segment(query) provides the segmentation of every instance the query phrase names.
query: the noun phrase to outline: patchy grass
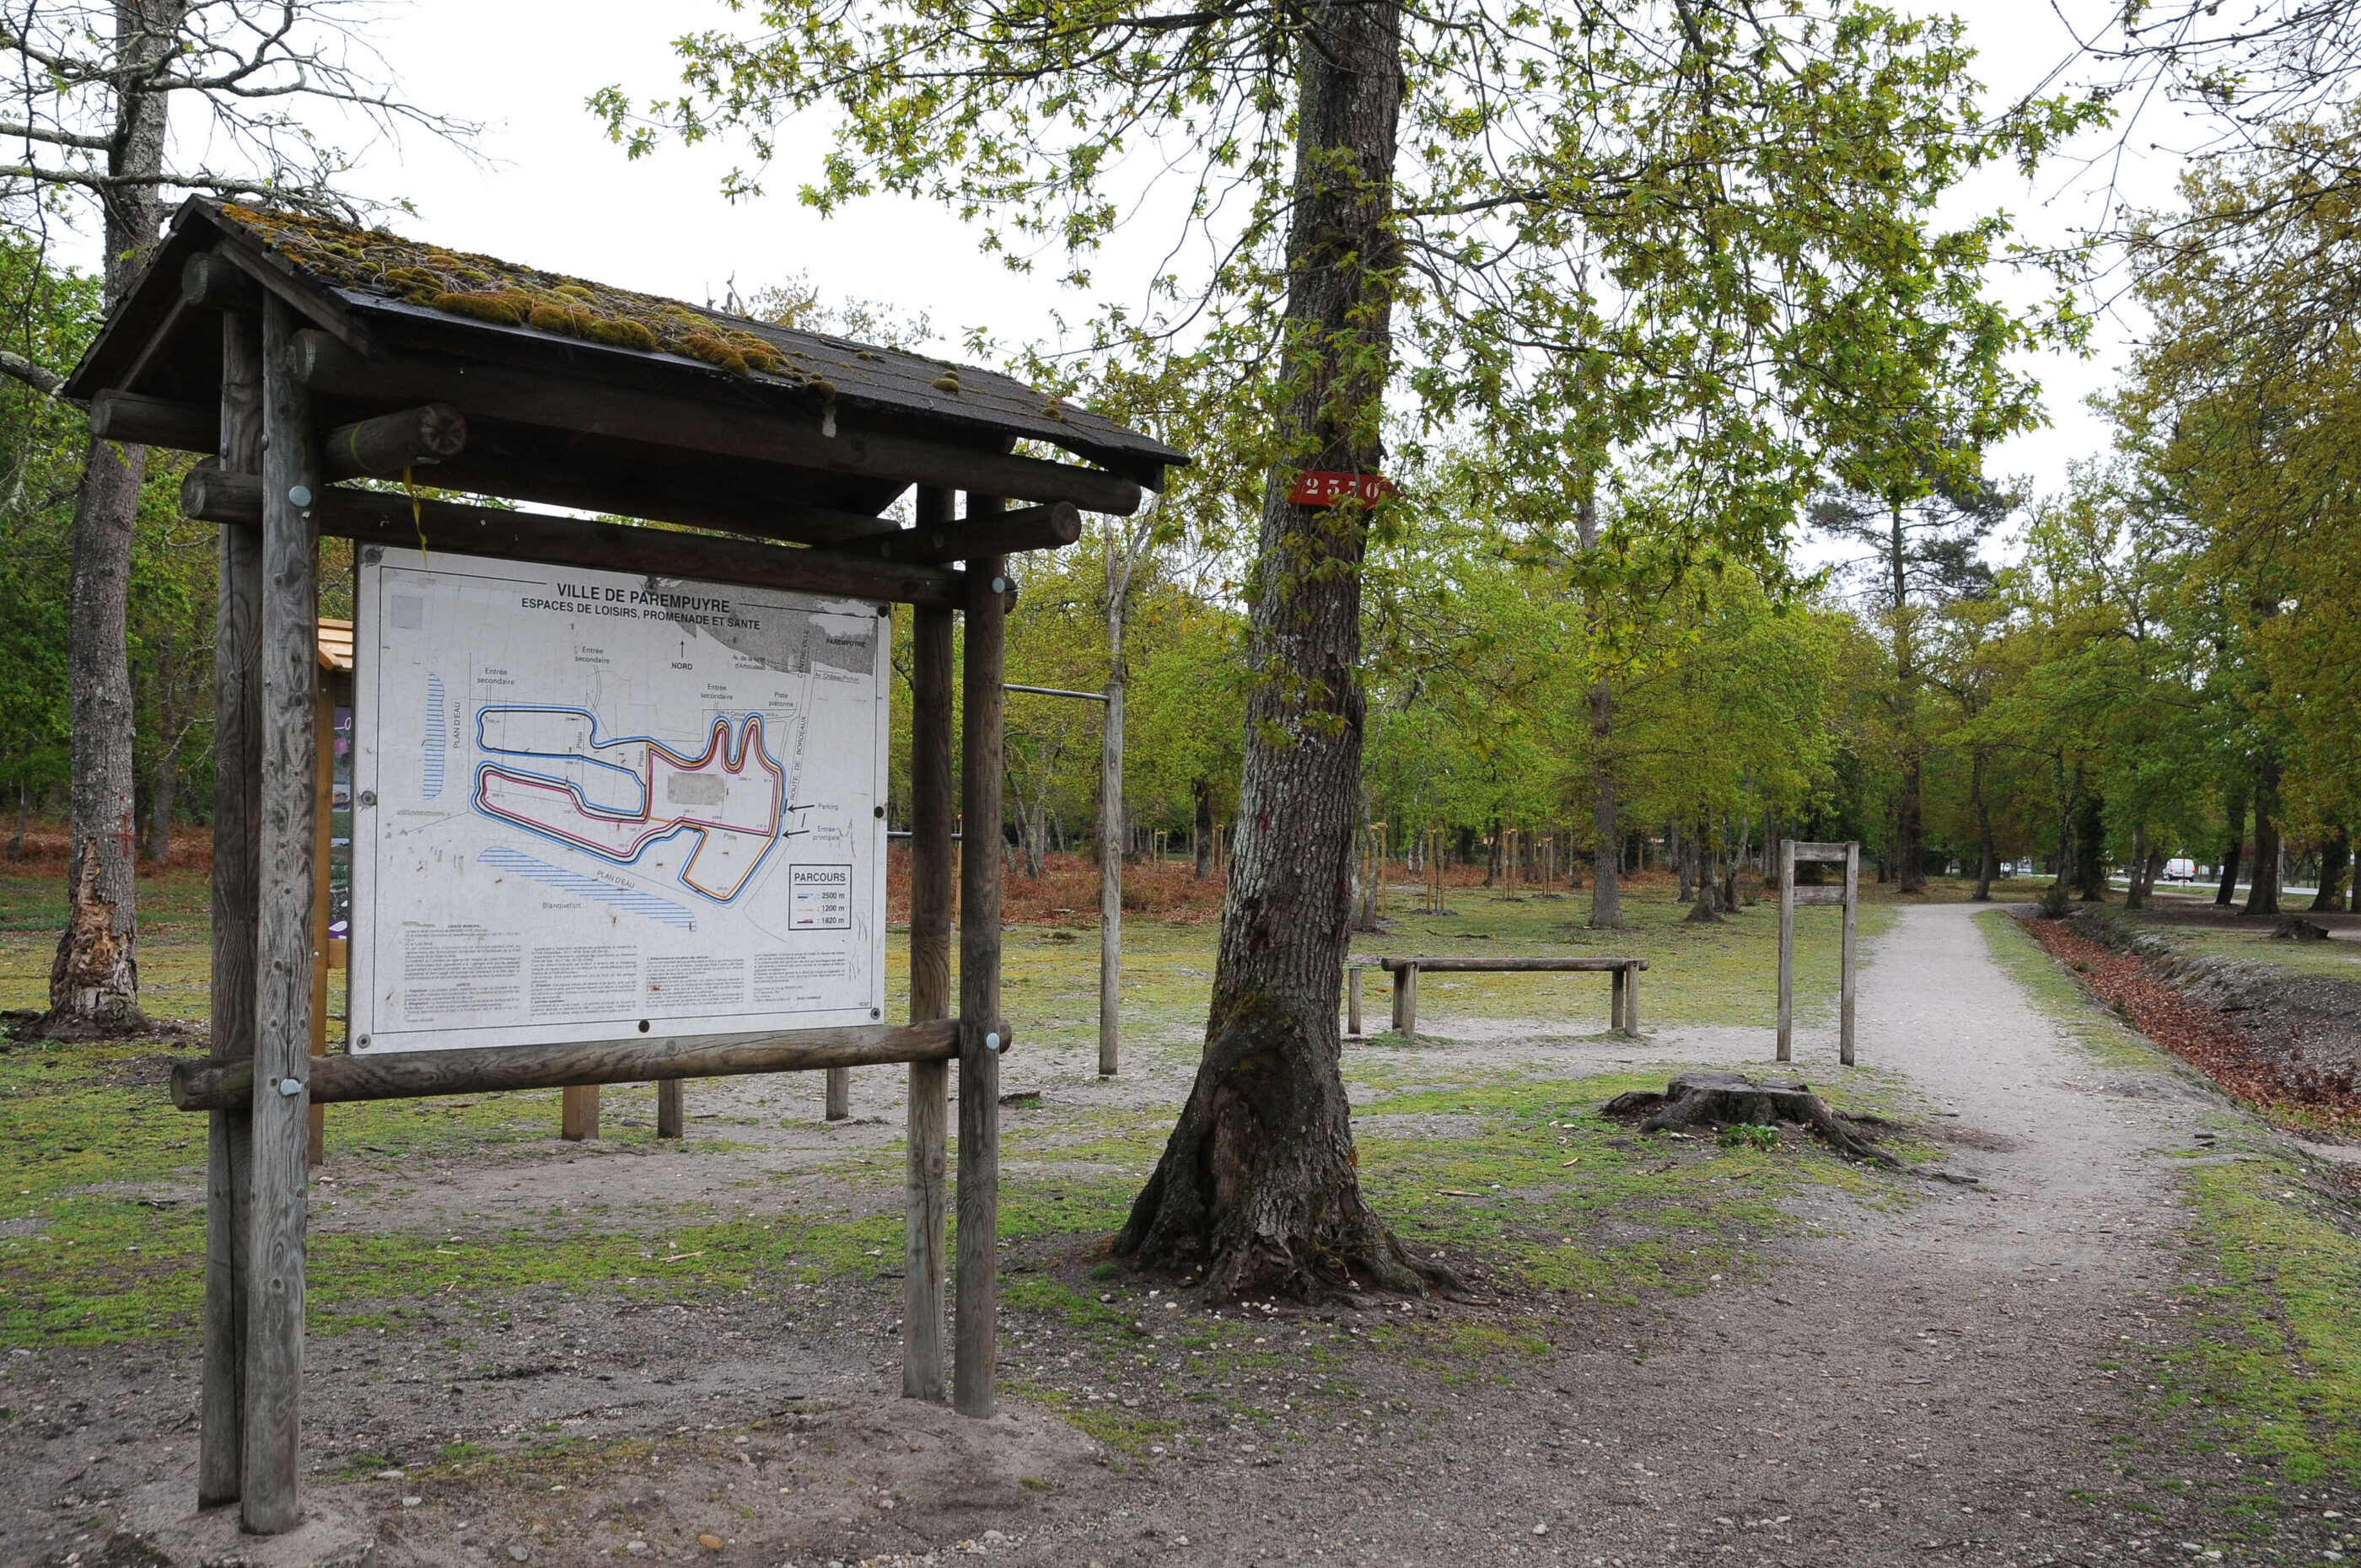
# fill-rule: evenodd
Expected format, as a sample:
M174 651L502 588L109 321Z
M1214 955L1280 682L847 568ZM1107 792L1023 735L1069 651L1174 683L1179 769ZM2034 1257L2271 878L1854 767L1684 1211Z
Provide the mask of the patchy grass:
M2099 1004L2063 964L2042 948L2012 916L1997 909L1985 911L1975 917L1992 957L2001 969L2022 986L2070 1042L2103 1065L2118 1068L2165 1069L2169 1058L2112 1010Z

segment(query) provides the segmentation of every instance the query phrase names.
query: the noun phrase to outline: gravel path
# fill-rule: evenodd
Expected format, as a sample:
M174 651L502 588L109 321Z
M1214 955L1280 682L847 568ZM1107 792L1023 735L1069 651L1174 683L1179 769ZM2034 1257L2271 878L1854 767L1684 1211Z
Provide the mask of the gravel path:
M2100 1067L2066 1039L1993 960L1967 905L1910 907L1870 955L1861 997L1861 1059L1920 1099L1973 1188L1929 1182L1914 1204L1864 1205L1817 1188L1814 1233L1757 1248L1773 1260L1758 1277L1621 1312L1567 1303L1442 1309L1445 1316L1545 1332L1554 1348L1508 1381L1468 1380L1364 1354L1351 1365L1365 1407L1281 1458L1244 1449L1117 1466L1071 1429L1019 1407L981 1452L961 1422L893 1399L894 1345L826 1328L844 1314L809 1299L796 1330L742 1307L706 1322L573 1306L541 1330L561 1364L586 1335L603 1376L562 1365L540 1379L399 1391L332 1375L370 1351L392 1365L430 1360L434 1324L401 1341L321 1347L310 1422L431 1453L435 1424L468 1428L609 1404L643 1436L675 1432L644 1466L431 1486L405 1508L405 1480L336 1487L323 1495L388 1563L586 1563L636 1557L773 1564L984 1559L1107 1568L1276 1562L1870 1564L2185 1560L2227 1549L2224 1507L2247 1487L2226 1455L2201 1456L2156 1424L2129 1349L2176 1340L2184 1211L2175 1179L2196 1132L2230 1113L2210 1091L2177 1075ZM81 1456L121 1444L118 1519L189 1562L223 1550L183 1522L193 1439L181 1394L157 1398L153 1352L44 1355L41 1369L82 1398L81 1425L0 1462L0 1563L145 1562L122 1536L113 1557L55 1499L97 1486ZM1436 1017L1456 1068L1488 1056L1581 1069L1656 1061L1769 1064L1769 1030L1665 1031L1642 1043ZM2327 1544L2318 1488L2270 1551L2310 1561ZM1798 1074L1836 1079L1835 1042L1828 1030L1800 1035ZM794 1394L827 1396L802 1416L779 1415ZM731 1442L730 1422L769 1421L750 1442ZM247 1542L255 1564L303 1559ZM717 1354L682 1354L693 1336Z

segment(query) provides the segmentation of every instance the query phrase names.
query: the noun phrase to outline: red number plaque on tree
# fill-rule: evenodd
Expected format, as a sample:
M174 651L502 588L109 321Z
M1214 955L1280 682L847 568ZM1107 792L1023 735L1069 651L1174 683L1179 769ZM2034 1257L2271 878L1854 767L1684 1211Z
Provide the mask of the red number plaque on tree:
M1368 506L1395 492L1394 483L1378 475L1330 472L1305 472L1299 475L1288 497L1289 502L1323 509L1347 499L1356 499Z

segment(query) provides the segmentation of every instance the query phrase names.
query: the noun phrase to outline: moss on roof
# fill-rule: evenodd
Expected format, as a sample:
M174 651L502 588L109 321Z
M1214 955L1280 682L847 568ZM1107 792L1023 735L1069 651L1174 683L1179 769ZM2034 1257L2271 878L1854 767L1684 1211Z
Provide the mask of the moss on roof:
M761 374L833 398L836 389L815 369L795 364L798 355L677 302L520 266L480 254L454 252L376 229L365 229L314 216L225 204L219 210L276 251L340 290L379 296L497 325L523 327L620 347L686 356L742 377Z

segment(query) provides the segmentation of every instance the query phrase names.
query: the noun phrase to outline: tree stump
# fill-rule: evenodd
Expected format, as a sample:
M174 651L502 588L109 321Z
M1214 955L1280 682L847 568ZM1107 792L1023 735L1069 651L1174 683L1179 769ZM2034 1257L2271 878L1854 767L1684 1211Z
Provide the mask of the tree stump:
M1849 1118L1832 1111L1800 1080L1765 1082L1731 1072L1688 1072L1672 1079L1665 1092L1632 1091L1621 1094L1602 1107L1602 1114L1620 1121L1637 1121L1642 1133L1684 1130L1697 1126L1770 1125L1782 1122L1800 1124L1847 1157L1894 1168L1900 1163L1854 1129Z
M2280 918L2272 935L2276 939L2290 939L2300 942L2326 941L2330 937L2330 930L2324 925L2294 916Z

